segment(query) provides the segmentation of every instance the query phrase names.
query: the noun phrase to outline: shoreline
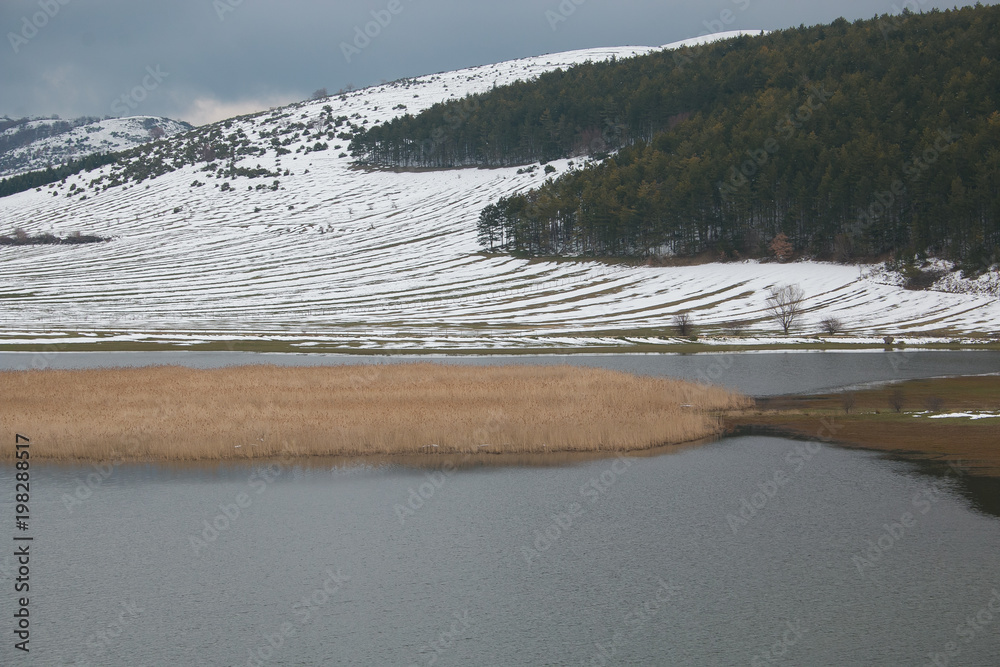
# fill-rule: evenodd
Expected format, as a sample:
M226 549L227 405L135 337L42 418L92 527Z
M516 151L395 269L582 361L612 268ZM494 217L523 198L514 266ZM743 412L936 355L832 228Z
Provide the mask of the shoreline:
M619 458L650 458L687 451L723 440L727 435L721 433L683 442L655 445L647 448L617 451L607 450L588 451L560 450L524 453L495 451L465 452L460 451L422 454L373 454L348 456L336 455L277 455L269 457L187 460L168 459L156 460L100 460L92 458L38 459L33 465L57 468L77 468L84 466L135 468L154 466L160 469L181 471L188 470L206 471L215 468L235 469L244 468L248 470L275 464L306 469L348 469L362 466L375 469L396 467L429 471L519 467L528 468L557 468ZM0 468L14 465L14 460L0 460Z
M40 458L38 463L75 465L112 461L119 464L194 465L260 464L283 458L304 466L399 465L419 468L495 466L558 466L618 456L657 456L733 437L756 435L822 442L840 447L863 449L906 461L958 465L970 475L1000 479L1000 381L992 374L932 378L882 383L829 393L760 397L739 408L713 408L694 411L707 419L691 437L678 437L672 440L653 439L614 446L567 441L563 446L539 442L530 447L523 442L515 446L480 444L471 447L466 440L500 440L505 421L513 414L510 408L471 420L460 444L406 449L332 450L323 446L302 451L275 449L180 457L167 451L144 450L116 456L107 451ZM372 366L333 367L353 377L350 391L354 392L399 369L420 373L443 366L423 361ZM247 366L208 370L183 369L184 374L203 375L243 368L297 375L303 370L315 374L332 367L303 367ZM623 377L651 382L658 386L695 387L696 395L706 387L680 381L646 378L613 371L597 371L595 377ZM150 366L137 368L103 369L99 373L117 375L139 372L178 372L177 366ZM579 367L517 367L523 379L544 377L544 369L579 372ZM94 371L0 371L0 379L29 374L61 374L65 377ZM449 371L484 376L507 367L447 367ZM25 433L8 419L0 418L3 431ZM949 414L969 414L969 417L945 417ZM0 454L0 465L12 462ZM465 405L448 419L469 409ZM738 396L721 389L719 395ZM928 411L929 403L938 409Z
M843 447L879 452L902 460L943 464L959 468L973 476L1000 478L1000 382L994 374L899 381L856 390L821 394L779 396L756 399L757 405L754 410L731 413L725 417L727 435L765 435L823 442Z
M35 460L146 461L216 461L272 459L278 457L321 457L567 454L582 452L607 454L678 445L722 434L722 412L752 406L751 399L729 390L685 381L634 375L618 371L572 366L465 366L419 362L352 366L299 366L250 365L205 369L165 366L108 369L0 371L0 400L6 407L0 418L0 433L13 440L16 432L31 438ZM13 450L0 450L0 460L11 460Z
M67 343L54 339L50 343L10 344L0 343L0 353L23 354L55 354L65 352L111 353L174 352L231 352L269 354L366 356L388 357L405 356L429 357L446 356L641 355L665 354L670 355L787 352L887 352L903 353L926 351L1000 351L1000 341L989 339L973 343L964 339L947 342L912 343L887 345L881 342L840 342L829 340L810 342L799 341L749 344L696 342L683 342L656 344L644 343L566 347L436 348L432 347L397 348L362 348L347 346L302 345L282 342L251 342L241 341L194 343L125 342L120 341Z

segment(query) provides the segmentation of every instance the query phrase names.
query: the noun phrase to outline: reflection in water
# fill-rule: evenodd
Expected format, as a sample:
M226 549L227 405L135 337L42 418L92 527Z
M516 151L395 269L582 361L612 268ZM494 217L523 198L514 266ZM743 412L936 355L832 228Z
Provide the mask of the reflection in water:
M168 664L201 665L578 665L583 664L744 665L782 650L785 663L821 666L920 664L959 641L949 665L990 665L1000 653L997 625L965 642L955 628L987 605L1000 582L995 556L1000 551L1000 482L949 472L946 466L895 461L879 454L814 444L806 458L796 450L807 444L775 437L736 437L712 443L632 454L630 467L593 453L538 456L410 457L111 466L32 466L32 616L35 632L29 661L1 642L0 663L118 667ZM513 363L587 363L629 371L712 379L755 395L831 389L860 382L1000 371L998 353L873 353L506 358ZM9 549L0 553L0 574L10 589L16 566ZM123 357L66 355L60 362L93 364ZM14 468L0 466L0 489L14 490ZM317 357L285 356L282 363L330 363ZM22 355L0 354L0 368L25 362ZM246 356L220 355L210 363L246 362ZM179 357L139 355L138 364ZM497 363L492 359L450 359L454 363ZM934 504L914 504L931 488ZM862 568L854 556L878 554ZM909 512L905 530L893 527Z
M922 474L945 483L951 484L955 491L967 500L972 509L996 517L1000 517L1000 479L991 477L969 474L958 464L919 460L912 463L915 470Z
M999 587L1000 522L970 509L962 485L979 483L962 477L932 478L922 466L885 459L870 453L767 437L740 437L644 458L562 461L520 466L488 456L469 464L446 457L375 461L315 460L282 466L276 464L116 466L78 503L64 504L95 467L41 466L32 469L34 547L32 613L40 629L31 665L245 665L251 654L267 665L400 665L404 664L569 665L609 663L743 665L771 650L792 627L785 659L789 665L922 664L928 654L953 641L956 624L988 602L991 589ZM952 664L984 665L1000 652L1000 633L981 633ZM125 606L142 609L107 642L93 641ZM936 484L935 502L921 513L913 498ZM914 516L889 540L882 535L907 512ZM879 557L859 569L853 556L872 553L875 540ZM16 663L8 642L0 644L0 665ZM12 488L13 469L2 468L0 488Z
M184 474L196 479L221 479L274 466L309 472L329 472L335 475L350 475L407 469L418 470L469 470L499 468L557 468L588 463L618 457L622 453L617 451L599 451L528 453L435 454L297 457L288 459L266 458L231 459L224 461L183 461L171 460L155 463L116 462L91 464L60 461L46 462L46 466L54 470L75 472L83 468L90 474L96 471L103 477L108 476L105 471L110 467L128 470L134 475L161 478L165 475ZM649 458L680 452L716 441L715 437L690 442L657 447L624 453L630 458Z

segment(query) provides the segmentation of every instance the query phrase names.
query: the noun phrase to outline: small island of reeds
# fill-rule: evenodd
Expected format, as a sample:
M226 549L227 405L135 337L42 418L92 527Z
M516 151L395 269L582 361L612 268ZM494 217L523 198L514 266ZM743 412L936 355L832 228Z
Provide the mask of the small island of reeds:
M443 454L517 454L559 452L623 452L694 441L722 433L722 412L750 407L750 399L725 389L670 379L638 376L614 371L566 366L465 366L419 363L321 367L243 366L209 370L174 367L80 370L37 370L0 372L0 430L11 443L17 433L30 438L32 460L204 461L283 457ZM2 448L0 460L12 459L15 447Z

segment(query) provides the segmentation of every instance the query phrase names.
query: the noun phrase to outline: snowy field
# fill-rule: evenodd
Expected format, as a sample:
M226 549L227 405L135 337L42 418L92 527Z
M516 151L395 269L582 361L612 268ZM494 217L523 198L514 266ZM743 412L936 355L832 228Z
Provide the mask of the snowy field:
M432 172L368 172L351 168L345 140L331 139L328 150L306 154L295 150L316 144L316 135L298 137L281 157L260 134L294 123L317 128L326 105L357 124L383 122L401 113L416 113L434 103L576 63L648 52L651 48L631 47L568 52L434 75L234 119L226 134L240 130L269 152L244 158L236 165L282 172L278 190L258 186L276 179L218 178L195 163L147 182L73 194L110 168L68 179L66 183L0 199L0 233L17 227L64 236L76 231L115 238L110 243L76 246L0 247L0 344L138 341L191 345L204 342L275 341L297 349L391 350L548 349L611 346L626 351L642 343L674 343L673 317L686 310L707 342L749 344L816 340L825 318L839 318L845 329L835 340L872 343L890 334L909 343L972 340L999 333L1000 305L995 290L908 292L871 268L820 263L730 263L676 268L616 267L593 263L532 261L481 255L474 228L481 208L498 199L542 184L542 169L517 175L517 169L467 169ZM769 286L798 283L806 294L804 317L791 336L783 338L764 308ZM559 173L581 165L565 160L553 163Z

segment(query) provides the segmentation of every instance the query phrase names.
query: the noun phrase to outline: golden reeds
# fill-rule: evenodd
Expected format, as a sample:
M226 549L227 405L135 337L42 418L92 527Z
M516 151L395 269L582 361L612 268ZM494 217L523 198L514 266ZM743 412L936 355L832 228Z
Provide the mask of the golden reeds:
M296 456L399 455L421 453L509 453L636 450L695 440L721 432L720 418L710 412L749 406L749 400L724 389L605 370L564 366L461 366L421 363L361 366L311 367L246 366L207 370L174 367L0 372L0 436L10 445L0 447L0 461L13 458L15 432L31 438L31 458L50 460L210 460Z

